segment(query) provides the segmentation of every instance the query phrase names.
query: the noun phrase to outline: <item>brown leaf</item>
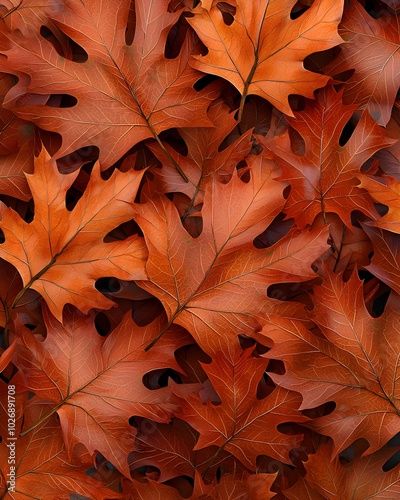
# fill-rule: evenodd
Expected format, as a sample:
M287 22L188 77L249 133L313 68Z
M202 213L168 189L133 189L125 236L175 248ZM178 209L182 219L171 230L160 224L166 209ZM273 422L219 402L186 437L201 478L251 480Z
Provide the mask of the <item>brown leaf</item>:
M316 101L308 101L304 110L294 113L294 118L287 118L290 125L299 132L305 143L305 155L294 154L291 149L289 132L281 136L276 136L271 140L260 137L259 142L273 153L282 167L282 178L290 183L291 189L285 209L288 218L294 218L299 229L311 224L319 213L326 214L330 212L337 213L351 230L351 212L357 209L373 219L378 216L371 199L366 192L358 186L361 166L377 151L394 143L395 139L389 138L383 129L365 112L345 146L340 146L339 140L344 127L351 117L356 107L342 105L342 91L337 93L331 85L319 93Z
M89 454L76 449L72 457L68 460L59 423L54 415L44 422L40 419L52 408L48 403L39 405L31 400L24 409L24 426L28 427L33 424L38 423L37 427L30 433L23 436L18 436L23 419L18 419L16 430L17 439L7 439L4 434L0 447L0 496L6 500L28 498L43 498L65 500L70 500L70 494L80 494L92 500L118 499L123 497L105 487L102 483L91 478L85 473L85 468L91 468L91 458ZM15 475L14 491L10 487L10 482L7 493L6 484L12 479L5 475L13 471ZM3 386L4 382L0 381L1 395L7 396L7 391ZM17 399L17 407L24 403ZM2 411L2 420L6 413Z
M251 356L253 348L242 351L238 344L232 345L229 352L221 351L215 354L212 363L202 365L222 402L219 406L208 401L204 405L197 394L182 397L182 387L177 385L173 386L173 392L177 395L181 409L178 417L187 422L199 432L200 436L194 449L199 450L208 446L215 446L232 454L251 470L256 470L256 457L265 454L289 464L289 451L300 443L302 437L285 435L277 431L278 425L288 421L293 422L303 422L308 419L297 411L301 398L295 393L277 388L265 398L257 400L256 395L257 387L267 364L265 360Z
M339 29L339 33L346 43L341 46L341 54L324 69L334 76L351 69L355 70L353 75L344 87L344 103L349 104L356 103L364 109L368 109L372 117L381 125L386 125L389 121L392 109L400 83L400 56L398 15L390 10L384 10L381 17L374 19L358 1L351 1L344 4L344 14Z

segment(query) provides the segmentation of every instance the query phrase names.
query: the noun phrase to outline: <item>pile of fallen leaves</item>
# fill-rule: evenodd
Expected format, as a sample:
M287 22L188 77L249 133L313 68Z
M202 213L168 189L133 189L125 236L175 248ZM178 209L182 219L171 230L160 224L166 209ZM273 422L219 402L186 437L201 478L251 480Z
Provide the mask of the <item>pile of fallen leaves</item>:
M338 500L400 497L396 436L400 428L400 75L400 5L398 0L115 0L0 0L1 133L0 138L0 499L133 499Z

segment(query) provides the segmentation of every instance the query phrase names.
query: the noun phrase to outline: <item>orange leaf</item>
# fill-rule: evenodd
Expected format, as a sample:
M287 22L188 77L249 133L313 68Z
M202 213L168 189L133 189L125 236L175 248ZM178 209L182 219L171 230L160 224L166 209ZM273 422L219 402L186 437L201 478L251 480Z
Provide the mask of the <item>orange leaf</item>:
M79 172L66 175L60 174L54 161L50 161L45 149L36 161L34 174L27 176L34 202L35 215L32 223L27 223L13 210L0 203L0 226L6 241L0 245L0 257L13 264L21 275L25 289L31 288L40 293L57 319L61 322L63 308L66 303L73 304L85 313L92 307L109 309L114 303L96 290L94 283L99 277L114 276L124 280L145 278L144 264L147 254L143 239L135 235L121 241L105 243L101 239L120 224L132 219L134 214L133 202L144 171L121 173L117 169L107 182L101 178L98 163L94 168L85 192L72 211L67 210L65 204L66 194Z
M163 304L170 322L175 322L188 329L203 349L210 354L218 350L227 339L234 339L239 332L250 334L258 327L257 315L277 305L266 296L266 289L270 284L279 282L304 281L315 276L310 264L326 249L326 228L307 233L291 232L270 248L262 250L254 248L252 240L269 225L285 203L282 194L283 184L274 180L274 163L260 156L253 158L250 182L245 183L235 174L227 185L212 179L207 184L202 212L203 218L203 230L199 237L193 239L183 227L175 207L165 196L155 196L145 204L138 206L139 215L136 219L143 231L149 251L149 259L146 265L149 281L143 281L138 284L157 297Z
M289 124L299 132L305 143L305 155L294 154L291 150L289 134L276 136L272 141L259 137L260 143L271 150L278 160L283 171L282 178L290 183L291 189L285 210L288 218L294 218L298 227L302 228L312 223L317 215L322 212L326 218L328 212L337 213L350 230L351 226L351 211L358 210L374 219L378 216L371 199L366 192L358 186L361 166L377 151L396 142L388 136L383 128L378 126L366 111L361 118L348 142L342 148L339 143L340 135L356 108L356 105L348 106L342 104L342 91L336 93L333 87L329 86L318 94L317 100L307 102L305 109L294 114L294 118L288 118Z
M217 406L208 401L204 405L197 394L181 397L182 386L173 385L173 391L177 396L182 410L177 416L187 422L199 432L200 436L194 449L198 450L208 446L216 446L232 454L251 470L256 470L256 457L265 454L289 464L289 451L300 443L301 436L286 435L277 431L278 425L287 422L303 422L309 419L297 411L301 399L299 395L278 387L264 399L256 399L257 386L263 375L267 362L262 359L251 357L252 347L243 352L238 343L229 347L229 352L221 351L215 354L211 364L202 364L222 402Z
M344 100L346 104L354 103L368 109L373 118L381 125L386 125L390 118L392 109L400 84L400 55L398 13L383 8L380 12L381 16L377 19L371 16L358 1L345 2L344 15L339 27L339 33L346 43L341 46L341 52L335 60L323 69L334 76L354 68L354 73L345 85L344 92Z
M293 116L288 100L289 94L299 94L312 98L314 90L325 85L330 77L305 70L303 63L304 59L314 52L325 50L339 44L342 40L336 30L341 17L343 6L343 0L316 0L310 8L298 18L293 20L290 16L291 8L295 5L295 0L264 0L256 2L236 0L236 11L232 24L226 24L218 5L209 0L203 0L193 12L195 17L187 19L208 49L208 53L203 56L194 56L191 62L192 66L204 72L220 76L231 82L243 96L242 106L247 95L254 94L266 99L283 112Z
M90 454L76 450L72 459L68 461L60 426L54 414L51 418L41 423L28 435L18 437L15 441L4 438L0 444L0 497L5 500L17 500L27 498L69 500L72 494L78 494L94 500L117 499L124 497L105 487L102 483L91 478L84 471L92 466ZM24 410L24 426L29 426L39 421L47 411L51 408L49 404L38 405L31 401ZM5 475L11 472L12 466L15 477L14 490L10 488L10 478ZM20 419L16 435L18 435L22 420ZM15 461L10 463L9 457L15 457ZM12 445L16 446L12 454ZM7 492L6 483L9 483ZM4 384L0 380L0 385Z

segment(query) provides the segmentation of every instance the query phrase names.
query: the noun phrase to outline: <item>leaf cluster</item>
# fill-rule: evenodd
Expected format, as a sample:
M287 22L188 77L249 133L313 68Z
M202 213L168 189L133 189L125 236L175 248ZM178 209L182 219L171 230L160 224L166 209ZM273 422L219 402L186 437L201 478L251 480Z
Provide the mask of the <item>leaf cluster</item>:
M111 2L88 0L0 0L0 495L0 499L147 499L222 499L337 500L400 497L398 458L400 419L400 47L399 4L397 0L200 0L118 0Z

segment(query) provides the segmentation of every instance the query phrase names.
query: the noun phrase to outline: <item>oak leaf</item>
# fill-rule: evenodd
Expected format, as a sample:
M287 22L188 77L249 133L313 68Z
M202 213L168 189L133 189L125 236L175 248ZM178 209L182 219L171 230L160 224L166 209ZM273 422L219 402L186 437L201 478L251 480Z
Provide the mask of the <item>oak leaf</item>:
M288 122L303 138L305 145L304 155L296 154L291 150L289 133L269 139L258 136L259 142L275 155L282 169L282 178L291 184L291 189L285 209L288 218L294 218L298 227L302 228L312 223L318 214L337 213L350 230L351 226L351 211L360 210L372 219L378 217L372 200L366 191L358 186L361 166L377 151L396 142L365 112L345 146L340 146L339 142L342 131L356 109L356 105L342 105L342 91L336 92L332 85L318 93L316 101L307 101L305 109L294 113L294 118L287 118Z
M375 178L370 176L365 175L360 177L361 182L360 186L366 189L375 202L383 204L388 207L388 211L384 216L373 221L368 224L382 229L400 234L400 181L393 177L389 176L384 176L379 178Z
M400 487L399 464L392 471L384 472L381 468L389 458L397 451L393 448L382 449L365 457L356 457L349 464L342 466L338 455L331 459L332 451L332 443L326 443L320 447L315 454L310 455L304 465L307 472L305 479L310 486L329 500L345 500L350 498L356 500L364 500L368 498L377 498L390 500L396 498L400 495Z
M66 194L80 171L66 175L61 174L44 149L36 161L34 173L27 176L34 203L34 220L28 224L12 209L0 202L0 226L6 241L0 245L0 257L15 266L22 278L24 288L10 307L15 307L24 290L31 289L38 291L56 318L61 322L63 308L66 303L75 304L83 313L94 307L109 309L114 303L97 291L94 285L98 277L113 276L126 280L145 279L144 264L147 254L143 239L134 235L122 241L105 243L101 240L113 229L122 223L131 220L134 214L133 203L144 172L131 171L124 173L116 170L109 180L102 180L98 163L94 167L84 194L71 212L66 209Z
M299 435L291 436L278 432L277 426L285 422L302 422L309 420L297 410L301 400L300 396L293 392L277 387L264 399L256 399L257 387L266 367L266 360L252 357L253 347L243 351L238 344L230 346L229 352L220 351L214 355L212 363L202 365L221 400L221 404L215 405L208 401L204 405L197 393L190 396L180 397L181 387L175 384L172 389L179 401L181 409L177 416L187 422L199 432L199 438L194 449L198 450L208 446L216 446L232 454L251 470L255 470L257 456L265 454L289 464L289 451L300 443L301 439Z
M169 31L178 20L180 12L168 12L168 0L139 0L135 2L135 32L133 42L128 46L125 38L130 6L130 0L122 0L116 3L100 2L96 0L87 0L83 2L66 2L60 11L51 17L58 28L86 51L87 61L76 62L59 55L51 43L47 41L38 33L32 32L28 38L17 32L2 32L3 48L8 42L9 48L1 51L7 57L3 64L3 70L16 75L29 75L29 82L20 80L7 94L4 105L12 108L15 114L21 118L32 121L45 130L56 132L62 136L62 145L54 158L59 158L83 147L96 145L99 149L102 168L107 168L118 160L134 145L147 138L158 138L159 133L171 127L209 126L210 122L205 113L212 94L206 90L198 92L192 87L202 74L188 65L193 45L192 37L187 37L178 56L168 60L164 55L166 41ZM24 94L65 94L77 99L76 104L69 107L50 107L42 105L20 106L17 100Z
M160 472L159 481L164 482L174 477L184 475L192 478L196 472L205 474L205 480L215 477L216 469L225 470L241 470L240 462L236 461L229 453L223 451L215 458L217 448L213 446L200 450L194 450L195 445L199 434L185 422L175 418L171 424L158 424L144 419L140 422L134 444L134 449L129 456L129 465L131 470L146 466L157 467Z
M303 63L304 59L314 52L325 50L339 44L343 41L337 33L337 27L341 17L343 6L343 0L316 0L308 10L296 19L290 19L291 10L296 2L291 0L248 2L241 0L235 2L236 12L231 23L225 23L221 9L210 0L202 0L199 6L193 10L194 17L187 19L208 49L208 54L193 57L191 65L204 72L220 76L233 84L242 95L241 110L247 95L255 94L269 101L281 111L291 116L293 115L288 100L289 94L298 94L312 98L314 90L324 86L330 77L305 70Z
M138 284L159 299L165 308L170 323L174 322L189 330L201 347L208 353L216 352L224 342L236 337L239 332L250 334L259 326L256 316L273 306L273 301L266 296L266 289L270 284L280 282L304 281L315 276L310 266L326 247L327 232L325 228L307 233L291 232L268 249L256 249L252 243L255 237L270 224L285 202L282 193L284 185L275 180L274 163L260 155L252 163L249 182L243 182L236 172L226 185L213 178L207 183L202 211L203 231L197 238L191 237L183 227L175 207L165 196L154 196L146 203L137 206L139 216L135 219L142 229L150 255L145 267L150 281L142 281Z
M166 388L151 390L145 387L142 381L144 374L155 369L168 368L180 370L174 358L174 350L188 342L188 338L175 328L153 351L146 353L143 348L159 330L161 319L157 320L146 327L138 328L127 314L119 325L105 338L99 335L94 325L94 313L85 316L69 307L66 311L65 325L61 325L45 308L44 315L48 333L44 342L37 341L32 332L27 331L19 341L16 350L16 362L23 374L26 387L37 395L35 400L53 402L48 417L58 412L68 456L72 456L74 445L83 443L91 455L97 450L129 478L128 455L133 446L135 430L129 423L129 417L136 415L151 419L157 422L168 422L177 406L170 402L170 390Z
M372 227L363 223L363 228L371 240L374 248L374 253L370 264L365 268L389 286L400 295L400 236L396 233L389 232L378 228Z
M392 109L400 84L400 53L398 15L388 9L381 11L382 15L377 19L371 16L357 0L344 3L344 13L339 28L339 33L346 43L341 46L341 54L323 69L334 76L349 70L355 70L353 75L346 83L344 90L344 103L349 104L357 104L368 109L373 118L381 125L386 125L390 118Z
M261 499L268 500L274 497L276 493L270 490L276 478L276 474L269 474L263 473L251 474L244 472L245 473L225 474L218 483L215 481L211 484L204 484L197 473L196 475L193 494L190 500L215 500L236 499L257 500Z
M75 450L72 458L68 459L59 423L55 415L41 423L41 419L51 408L49 404L38 405L31 401L24 409L24 426L29 426L35 423L40 422L36 428L28 435L20 436L14 440L7 440L5 433L0 446L0 497L5 500L22 500L28 498L70 500L70 494L80 494L92 500L118 499L123 497L106 487L100 482L93 479L84 472L92 466L91 456L80 448ZM15 466L15 491L7 490L7 484L10 478L5 475L10 471L10 465ZM15 444L15 464L10 464L8 460L11 455L11 444ZM20 432L22 418L17 420L16 435ZM7 390L4 390L3 394L7 395ZM19 409L21 403L17 403Z
M163 168L153 170L156 175L157 187L161 193L180 192L185 194L193 200L191 205L203 202L204 186L210 176L215 176L223 182L229 180L236 165L248 155L251 147L250 138L251 134L250 130L241 135L237 139L222 150L220 148L224 140L237 124L232 113L227 105L221 100L217 100L209 107L208 116L214 127L178 128L179 134L185 142L188 151L186 155L181 154L165 143L165 148L169 154L168 156L157 143L146 145L162 163ZM171 163L169 156L173 158L185 174L189 182L185 182Z
M56 26L51 22L51 18L59 12L63 7L63 2L59 0L42 0L39 5L36 0L0 0L0 9L1 17L5 24L11 31L20 30L25 36L29 36L32 32L32 28L39 31L42 26L51 26L53 30Z
M320 287L314 287L312 319L318 326L322 335L313 334L299 322L291 321L278 317L270 318L264 329L265 335L274 340L274 347L264 356L284 361L286 370L285 374L269 374L278 385L301 393L303 400L300 409L313 408L333 400L337 406L332 413L315 419L306 425L320 433L331 436L335 444L335 454L339 453L357 439L364 437L369 443L368 453L372 453L382 446L399 431L400 420L399 369L400 297L393 291L380 318L371 317L365 306L363 294L363 284L354 271L348 282L343 282L341 274L335 274L325 268L324 281ZM380 428L379 434L370 430Z

